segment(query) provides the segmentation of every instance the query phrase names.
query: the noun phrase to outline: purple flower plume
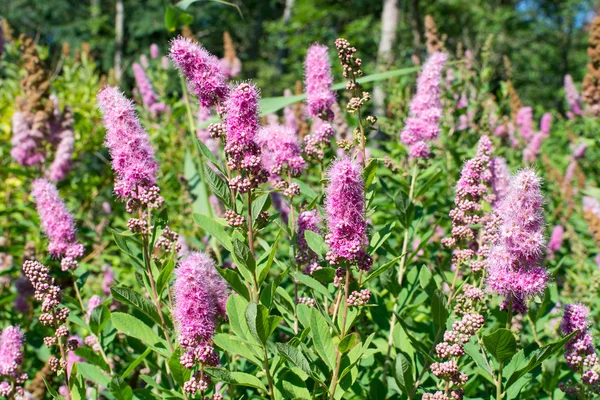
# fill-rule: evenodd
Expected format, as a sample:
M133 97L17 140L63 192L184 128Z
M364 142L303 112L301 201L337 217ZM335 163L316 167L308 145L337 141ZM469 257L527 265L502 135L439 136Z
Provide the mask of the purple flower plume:
M12 120L12 127L13 135L11 139L11 156L22 166L30 166L38 164L44 160L45 156L45 151L42 145L44 138L43 134L37 130L32 129L31 125L33 121L33 115L16 111L13 115Z
M55 155L49 171L48 176L51 181L58 182L66 178L71 169L75 142L73 128L74 121L69 107L65 107L63 114L59 118L54 135L58 143Z
M225 77L221 68L219 59L210 53L200 45L186 38L180 36L172 41L169 56L176 66L185 77L194 94L198 97L200 104L205 107L210 107L224 101L229 93L229 88L225 81Z
M540 132L544 134L547 137L549 134L551 129L552 115L551 113L544 113L542 117L540 123Z
M225 305L229 293L226 285L216 270L213 261L205 254L198 252L192 252L180 261L175 271L176 278L174 285L175 305L174 316L178 326L180 345L187 350L195 348L201 344L211 340L216 328L216 316L225 314Z
M116 194L121 197L128 197L135 194L137 187L147 188L155 185L158 166L154 156L154 151L149 141L148 135L142 126L135 112L134 104L123 95L116 87L106 87L98 94L97 99L103 115L104 125L107 131L105 144L109 148L112 159L112 166L116 176L114 189Z
M141 65L134 63L132 67L133 69L135 79L141 95L144 106L154 117L162 113L166 108L165 104L158 101L158 97L144 69Z
M328 47L315 43L309 47L304 65L305 71L305 82L307 101L307 112L313 118L317 117L329 121L334 117L331 108L336 99L336 94L331 91L333 80L328 52Z
M301 174L305 165L305 160L302 158L301 151L296 134L293 130L281 125L277 124L264 127L260 130L256 141L262 150L262 158L264 167L273 175L280 175L288 169L293 177Z
M523 107L518 110L516 117L516 124L519 129L520 136L525 142L529 142L533 135L533 115L531 107Z
M152 59L154 59L158 58L159 54L159 48L157 44L153 43L150 47L150 55Z
M548 250L552 252L555 252L559 250L562 246L564 230L563 226L559 225L555 226L552 232L548 245Z
M526 163L531 163L535 161L540 153L542 143L545 137L543 133L539 132L534 135L523 151L523 161Z
M63 270L77 267L75 259L81 257L84 251L84 246L77 242L75 225L73 216L68 210L63 200L60 196L54 184L44 179L36 179L33 183L32 194L36 203L38 213L40 217L42 229L49 239L48 252L55 257L62 257L62 264Z
M7 328L3 329L0 338L0 375L11 376L16 378L23 360L23 353L21 347L23 346L25 337L18 326L8 326Z
M327 253L327 258L331 263L335 264L342 260L358 264L359 268L369 270L373 260L365 252L368 242L366 232L367 228L365 210L365 200L363 191L364 183L362 176L362 168L345 157L334 161L328 172L329 184L327 189L326 206L327 219L329 231L326 237L326 241L331 250Z
M416 93L411 101L409 115L404 128L401 133L400 138L402 142L410 147L410 155L414 158L428 158L430 155L430 150L427 142L437 138L439 134L439 122L442 116L442 107L440 101L441 90L440 85L442 70L447 60L447 55L441 52L437 52L431 55L423 67L421 74L418 79Z
M505 159L502 157L494 157L490 165L490 170L492 175L491 184L493 192L495 198L493 204L494 209L498 205L505 195L508 189L510 176L511 174Z
M582 113L580 96L576 88L571 75L567 74L564 78L565 96L568 104L573 115L581 115Z
M508 302L512 301L515 311L522 312L527 309L526 299L543 293L547 285L548 273L541 264L545 243L544 237L543 198L540 179L532 169L525 169L512 176L508 190L496 210L496 214L501 220L498 232L498 239L492 247L488 261L488 276L487 283L490 290L502 296L506 297Z
M591 324L589 320L589 309L582 304L565 304L564 313L560 326L560 330L564 335L568 335L576 331L578 331L573 338L566 343L565 350L565 356L568 366L574 370L580 370L585 361L586 356L595 355L595 351L592 342L592 337L588 330Z
M318 256L308 245L304 235L306 230L321 234L320 229L321 218L317 210L309 210L301 213L298 218L297 238L298 250L296 256L296 260L299 265L306 265L305 273L310 274L319 269Z

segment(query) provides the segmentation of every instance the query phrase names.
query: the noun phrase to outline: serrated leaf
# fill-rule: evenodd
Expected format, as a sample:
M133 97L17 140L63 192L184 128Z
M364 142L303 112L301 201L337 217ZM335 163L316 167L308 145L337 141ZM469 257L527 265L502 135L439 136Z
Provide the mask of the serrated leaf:
M503 362L511 358L516 353L517 345L515 338L511 331L504 328L502 328L489 335L483 336L483 342L486 349L496 360Z
M121 286L114 286L110 288L113 298L118 301L132 306L145 314L160 326L162 323L156 307L152 302L141 294L129 288ZM170 327L172 327L172 323L168 317L164 315L166 324Z
M167 262L164 267L161 271L158 277L156 287L158 292L160 296L164 289L168 284L170 280L172 274L175 267L175 262L171 257Z
M212 193L225 205L227 209L233 209L234 207L232 195L230 190L229 185L224 178L219 175L207 164L203 166L204 170L204 174L205 178L208 183Z
M275 316L270 316L267 308L261 304L257 304L253 302L250 302L247 307L245 314L249 330L252 335L259 343L266 344L268 338L275 329L281 320L281 317Z
M330 300L334 300L331 295L327 289L319 282L315 279L305 274L298 272L294 272L292 275L296 280L310 288L316 292L324 296Z
M437 289L434 293L432 300L431 309L433 320L438 328L444 328L449 315L446 306L446 299L444 293Z
M338 351L341 353L345 353L349 351L356 345L357 341L357 336L354 334L348 334L339 342L338 347Z
M131 387L119 376L115 375L112 379L108 387L109 390L116 400L131 400L133 397L133 391Z
M329 326L322 315L318 311L311 307L310 312L310 320L311 336L312 336L315 349L322 360L328 365L332 371L335 366L335 347L330 332Z
M262 361L259 356L259 348L254 344L229 334L219 333L214 336L213 339L214 343L228 354L236 354L241 356L252 362L256 365L262 368Z
M95 352L89 347L83 346L84 347L79 347L73 352L78 356L83 358L88 361L88 362L101 368L108 373L110 370L108 365L100 355Z
M102 304L93 309L89 322L89 326L92 331L97 337L104 328L106 324L110 319L110 311L106 305Z
M247 300L250 300L250 295L246 286L242 281L239 273L235 270L228 268L222 268L216 267L218 272L236 292L242 296Z
M316 255L324 256L326 252L326 246L324 238L319 234L310 230L304 230L304 237L308 246Z
M376 175L378 168L378 164L377 159L371 159L369 163L365 168L363 172L363 175L365 184L365 188L368 190Z
M279 353L286 359L305 373L312 376L312 371L308 360L299 347L295 347L288 344L281 343L277 343L276 345Z
M256 262L247 244L240 240L236 239L233 242L233 251L235 260L239 267L243 266L252 273L254 273L256 266Z
M232 251L233 245L229 236L225 231L224 227L220 224L213 218L203 214L194 213L192 216L196 224L210 235L219 241L223 247L229 251Z
M116 329L126 335L138 339L144 343L151 346L164 354L165 348L163 342L155 332L150 327L140 320L131 315L119 312L113 312L111 318L112 322Z

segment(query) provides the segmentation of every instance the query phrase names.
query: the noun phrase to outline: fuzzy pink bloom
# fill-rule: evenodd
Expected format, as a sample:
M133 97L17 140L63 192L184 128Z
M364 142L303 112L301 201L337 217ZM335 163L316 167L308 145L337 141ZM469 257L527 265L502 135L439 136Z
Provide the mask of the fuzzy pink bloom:
M565 304L564 313L560 326L560 330L564 335L568 335L576 331L578 331L573 338L568 341L565 347L565 356L568 366L574 370L580 370L586 356L596 354L592 342L592 337L588 330L591 325L589 318L589 309L582 304Z
M22 347L24 343L25 337L18 326L8 326L7 328L3 329L0 338L0 375L3 375L16 377L17 374L23 361L23 354Z
M257 144L262 148L262 158L264 167L273 175L280 175L288 169L292 176L299 176L302 172L305 166L305 162L302 157L300 148L297 137L294 131L284 126L278 125L269 125L260 130L256 140Z
M333 83L333 78L331 72L331 67L327 47L316 43L309 47L304 65L305 71L305 83L307 100L306 101L308 114L313 118L320 118L329 121L334 117L331 108L336 99L336 94L330 90Z
M94 310L94 309L101 305L103 301L101 297L97 295L94 295L88 299L87 306L87 313L88 319L92 314Z
M297 238L298 250L296 256L296 260L299 265L306 265L305 273L310 274L319 268L318 260L319 256L309 247L305 238L305 231L311 231L320 234L320 228L321 218L317 210L309 210L301 213L298 218Z
M427 142L437 138L439 135L439 122L442 116L442 107L440 101L441 90L440 83L442 70L447 60L447 55L441 52L437 52L431 55L423 67L422 71L417 81L417 90L411 102L409 116L406 121L405 126L401 133L400 138L402 142L410 147L410 155L414 158L428 158L430 154L429 146Z
M12 119L12 127L13 135L11 139L11 155L20 166L30 166L41 163L44 159L46 154L42 145L44 138L42 133L31 128L32 120L32 116L19 112L14 112Z
M544 139L544 134L540 132L535 134L531 139L531 140L527 145L523 151L523 161L526 163L530 163L535 162L541 150L541 146Z
M576 88L571 75L567 74L564 78L565 97L570 108L572 114L577 115L581 115L582 113L580 96Z
M540 123L540 132L547 136L550 134L551 127L552 115L551 113L544 113L542 117Z
M70 110L66 106L64 113L58 117L58 122L56 128L56 132L52 133L58 142L58 144L54 158L49 171L48 176L51 181L58 182L66 178L71 169L75 142L73 128L74 121Z
M584 158L587 147L586 143L582 143L578 145L573 152L573 158L576 159Z
M114 189L116 194L121 197L128 197L135 194L138 187L148 188L156 184L156 175L158 171L158 165L155 160L154 151L149 141L148 135L142 126L135 112L134 104L123 95L116 87L106 87L98 94L97 99L103 115L104 126L107 130L105 144L109 149L112 159L112 166L116 176Z
M550 239L548 243L548 250L552 252L555 252L559 250L562 246L563 239L564 229L561 225L556 225L558 226L555 226L552 232Z
M457 109L462 109L467 107L468 105L468 101L467 97L466 92L463 92L460 97L458 102L456 106Z
M181 346L186 349L193 349L202 343L210 341L215 332L217 315L225 315L225 306L229 293L227 286L216 270L213 262L206 254L198 252L192 252L180 261L175 271L176 279L174 285L175 304L174 317L177 322L179 333L179 341Z
M520 135L523 140L527 142L532 138L533 134L533 115L531 107L523 107L518 110L516 117L516 124L519 130Z
M570 184L574 177L577 165L577 161L573 160L568 164L565 174L563 182L563 184L567 185Z
M111 294L110 287L115 283L114 272L112 268L109 264L105 264L102 268L102 272L104 272L104 276L102 282L102 289L105 296L110 296Z
M493 203L494 208L498 205L507 192L509 185L509 181L511 174L505 159L502 157L494 157L490 165L490 169L492 176L491 183L494 196L495 194L495 199Z
M169 56L176 66L185 77L194 94L198 97L200 104L205 107L209 107L223 102L226 98L229 92L229 88L225 81L225 77L221 68L219 60L200 45L186 38L180 36L172 41Z
M158 97L149 79L146 74L145 70L139 64L135 63L132 65L135 79L145 108L154 116L161 114L166 108L165 104L158 102Z
M36 179L33 183L32 194L36 203L38 213L40 217L42 229L49 239L48 252L55 257L63 257L63 269L71 263L75 263L70 267L76 267L75 259L81 257L84 251L84 246L77 242L75 225L73 216L68 210L63 200L60 196L54 184L44 179Z
M582 200L583 200L583 211L586 212L590 212L594 214L596 216L600 217L600 202L596 199L592 197L588 196L584 196Z
M542 294L547 285L548 273L541 265L545 242L543 232L544 228L543 207L543 196L541 192L541 182L533 170L525 169L512 176L506 196L502 199L496 210L496 214L502 221L498 231L498 239L493 245L488 261L488 277L487 282L490 290L508 299L513 299L515 304L519 304L526 309L525 300L535 295Z
M145 56L147 55L141 55L139 61L140 59L140 63L144 69L149 67L149 62L147 57Z
M329 232L326 237L326 241L330 248L327 258L331 263L335 264L341 259L358 264L359 268L368 270L373 262L365 251L368 244L366 233L367 228L365 210L365 201L363 192L364 184L362 176L362 168L347 158L340 158L333 162L328 172L329 184L327 188L327 196L325 201Z
M158 58L159 54L159 48L157 44L153 43L150 47L150 55L152 59L154 59Z

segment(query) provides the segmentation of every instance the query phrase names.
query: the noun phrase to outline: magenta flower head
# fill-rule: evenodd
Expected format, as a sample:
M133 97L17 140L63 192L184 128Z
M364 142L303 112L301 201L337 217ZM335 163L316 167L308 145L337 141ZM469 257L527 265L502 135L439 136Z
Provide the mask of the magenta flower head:
M161 113L167 108L163 103L159 103L157 94L155 93L151 83L147 76L145 71L140 64L134 63L132 67L133 69L135 79L141 95L144 106L153 116L159 115Z
M540 153L542 143L545 137L543 133L541 132L535 134L530 141L523 151L523 161L526 163L531 163L535 161Z
M114 189L116 194L123 198L136 195L138 188L148 188L156 185L156 175L159 167L155 160L154 151L149 141L148 135L142 126L135 112L134 104L123 95L116 87L106 87L98 94L97 99L103 115L104 126L107 130L105 144L109 149L112 159L112 166L116 176Z
M305 160L302 158L301 151L295 131L282 125L276 124L264 127L260 130L256 141L262 150L262 159L264 167L273 175L279 175L288 170L292 176L299 176L302 172L305 166Z
M573 115L581 115L582 113L580 96L574 83L571 75L567 74L564 78L565 97L569 106Z
M500 202L505 195L508 189L509 185L509 181L511 174L505 159L502 157L494 157L490 165L490 170L492 175L491 184L493 192L495 199L492 205L493 205L494 209Z
M576 159L584 158L587 147L586 143L582 143L578 145L573 152L573 158Z
M305 82L307 101L307 113L313 118L319 117L324 120L331 121L333 117L333 112L331 108L336 99L336 94L330 90L333 83L330 61L328 54L328 47L315 43L309 47L304 65L305 71Z
M306 266L305 273L310 274L320 268L318 261L319 257L308 245L305 236L305 231L311 231L320 234L320 228L321 218L317 210L309 210L301 213L298 218L297 238L298 250L296 257L296 262L300 265Z
M498 240L493 244L488 261L488 277L487 282L490 290L507 298L504 305L512 303L515 312L524 312L527 308L526 300L531 297L542 294L546 287L549 274L541 264L545 242L543 232L544 228L543 209L543 198L540 179L532 169L523 169L511 178L510 185L506 194L495 211L501 222L498 231Z
M22 347L24 343L25 337L18 326L8 326L7 328L3 329L0 338L0 375L11 376L16 378L23 360L23 356Z
M63 180L67 176L71 169L75 142L73 130L73 125L74 121L70 110L65 106L65 111L60 118L60 124L56 127L55 138L59 141L54 158L49 170L48 177L51 181L58 182Z
M19 112L14 112L12 119L12 127L13 135L11 139L11 155L16 162L22 166L31 166L41 163L45 157L45 151L42 145L44 137L39 131L31 129L32 118L30 118L25 113Z
M327 220L329 231L325 238L330 250L327 255L327 260L334 265L343 260L352 263L356 263L360 269L368 270L372 264L372 260L365 250L368 244L366 233L367 228L365 211L364 184L361 167L353 162L347 157L334 160L328 172L329 184L327 190L326 205Z
M77 268L77 263L75 260L83 255L84 250L84 246L77 242L75 225L73 216L68 210L63 200L60 196L54 184L44 179L36 179L33 183L32 194L36 203L38 213L40 217L42 229L49 239L48 251L52 256L59 257L63 257L61 263L63 270Z
M568 335L576 331L578 331L572 339L568 341L565 347L565 359L570 368L574 370L581 370L583 366L592 367L593 365L588 365L588 361L587 356L592 356L589 360L595 359L595 351L592 342L592 337L588 330L591 325L589 318L589 309L582 304L566 304L563 317L560 326L560 330L564 335Z
M191 350L203 343L209 342L214 334L216 326L216 315L225 315L225 305L229 293L226 285L216 270L213 261L205 254L198 252L192 252L180 261L175 273L176 277L174 285L175 305L174 316L178 326L180 345L187 350Z
M547 136L549 135L551 129L552 115L551 113L544 113L542 117L540 123L540 132Z
M563 226L559 225L555 226L552 232L550 239L548 243L548 250L552 252L555 252L559 250L562 246L562 245L564 230Z
M157 44L153 43L150 47L150 55L152 59L155 59L159 57L159 48Z
M518 110L516 117L516 124L519 129L519 132L522 138L523 139L528 142L533 135L533 115L531 107L523 107Z
M171 46L169 56L175 65L186 79L193 92L198 98L201 105L205 107L210 107L223 102L227 97L229 90L218 59L201 46L189 39L180 36L171 42Z
M447 54L439 51L431 55L423 67L421 74L418 79L416 93L411 101L409 113L405 126L400 135L401 141L410 147L410 155L414 158L428 158L430 154L429 146L427 142L437 138L439 134L439 122L442 116L442 107L440 102L441 90L440 83L442 74L442 70L447 60Z

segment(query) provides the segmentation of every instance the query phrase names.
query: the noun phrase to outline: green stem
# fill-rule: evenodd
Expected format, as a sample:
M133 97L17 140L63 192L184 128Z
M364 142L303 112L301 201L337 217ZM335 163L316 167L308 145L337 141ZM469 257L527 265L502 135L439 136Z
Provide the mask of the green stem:
M340 335L340 342L345 337L345 333L347 320L347 315L348 307L347 302L349 289L350 275L350 267L346 265L346 275L344 287L343 309L341 330ZM338 377L340 366L342 353L336 348L336 362L332 377L330 396L331 399L334 399L335 392L338 382Z
M496 400L501 400L503 396L502 389L502 378L503 366L503 362L502 360L499 364L499 366L498 375L496 383Z
M269 395L271 399L274 399L274 388L273 379L270 372L269 361L267 350L265 345L263 345L263 351L264 357L263 362L268 382L269 388Z

